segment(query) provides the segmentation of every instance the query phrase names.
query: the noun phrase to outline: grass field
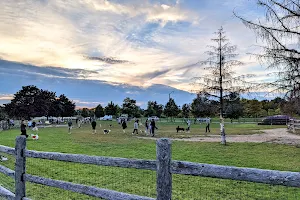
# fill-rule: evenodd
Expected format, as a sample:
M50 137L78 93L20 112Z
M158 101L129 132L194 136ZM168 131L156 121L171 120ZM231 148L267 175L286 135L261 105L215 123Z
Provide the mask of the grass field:
M39 131L40 140L35 141L28 139L27 148L33 150L47 151L116 157L154 159L156 154L155 141L138 139L131 134L133 125L129 123L126 135L124 135L118 124L113 123L112 132L105 136L99 129L96 135L91 134L91 127L87 125L80 129L73 129L72 134L67 134L67 128L46 128ZM172 142L172 159L177 160L183 160L195 162L244 167L250 167L291 171L300 171L300 148L293 146L274 144L242 143L231 143L227 146L223 146L218 143L177 142ZM126 169L110 167L104 167L35 159L27 159L27 173L50 178L89 185L140 195L155 197L156 185L155 186L156 176L155 172L144 170ZM272 186L236 181L178 175L173 175L173 200L220 199L299 199L300 189L277 186ZM39 185L27 183L27 196L33 199L96 199L87 196ZM247 134L271 127L245 124L231 126L227 125L227 134ZM0 144L13 147L15 138L19 133L18 129L0 132ZM167 123L158 124L158 137L166 136L177 137L174 129L177 124ZM12 180L0 174L0 184L12 190L14 189ZM204 125L193 126L190 135L204 134ZM13 158L9 156L10 160L1 164L13 169L15 164ZM212 129L212 134L217 134L219 130L217 123ZM101 122L103 128L108 128L108 122Z

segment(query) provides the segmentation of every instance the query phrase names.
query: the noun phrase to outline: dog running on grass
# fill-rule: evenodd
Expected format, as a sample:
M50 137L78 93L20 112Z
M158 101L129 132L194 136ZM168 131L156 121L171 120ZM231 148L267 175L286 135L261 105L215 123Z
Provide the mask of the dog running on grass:
M176 129L178 134L179 131L185 131L185 129L184 128L180 128L179 125Z

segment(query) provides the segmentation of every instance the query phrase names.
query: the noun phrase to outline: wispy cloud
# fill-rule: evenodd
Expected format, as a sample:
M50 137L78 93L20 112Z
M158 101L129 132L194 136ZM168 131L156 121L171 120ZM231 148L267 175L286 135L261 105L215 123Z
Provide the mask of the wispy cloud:
M131 0L127 1L89 0L59 0L37 1L24 0L26 1L0 1L0 37L1 41L0 48L0 59L34 65L42 69L31 69L25 65L22 73L35 73L59 78L64 77L69 77L81 79L98 80L117 83L124 83L141 86L150 86L154 84L167 84L181 89L190 90L189 82L192 77L203 73L200 67L192 64L205 59L204 51L211 42L212 33L222 25L228 30L228 36L233 44L240 46L241 59L251 63L247 69L251 72L251 66L257 66L257 61L252 61L245 53L251 50L251 45L256 42L254 35L249 31L237 20L232 18L232 10L238 8L247 13L252 13L251 8L245 9L250 3L244 0L242 5L238 0L230 4L224 1L224 7L215 7L221 2L217 0L212 1L208 0L191 2L183 1L169 1Z
M13 94L0 94L0 100L12 100L14 96Z

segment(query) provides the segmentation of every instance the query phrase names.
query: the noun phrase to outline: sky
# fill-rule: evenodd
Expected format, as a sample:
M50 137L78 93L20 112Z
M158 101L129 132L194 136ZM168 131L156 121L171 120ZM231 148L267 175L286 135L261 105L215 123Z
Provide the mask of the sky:
M255 46L258 42L253 32L245 27L238 19L233 16L233 11L252 20L256 20L264 15L253 0L82 0L22 0L10 1L0 1L0 103L7 103L23 85L35 85L40 88L55 91L58 95L64 93L74 101L78 107L92 107L99 104L106 105L110 100L120 104L125 97L135 98L140 106L144 107L148 100L155 100L164 104L168 101L169 92L179 105L191 102L195 95L190 93L193 89L191 78L205 74L203 67L194 64L207 58L205 51L209 50L207 46L213 44L211 38L222 25L231 44L237 45L239 54L237 59L244 62L243 66L234 69L237 74L251 73L256 75L255 81L266 81L275 78L268 76L264 66L248 53L256 53L260 50Z

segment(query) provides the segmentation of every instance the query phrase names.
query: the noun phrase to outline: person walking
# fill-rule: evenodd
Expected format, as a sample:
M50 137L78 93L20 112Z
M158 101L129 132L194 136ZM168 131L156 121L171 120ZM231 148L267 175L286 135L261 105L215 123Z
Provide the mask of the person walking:
M123 133L127 132L126 131L125 128L126 130L127 126L125 119L123 119L122 122Z
M137 135L138 133L138 121L137 119L134 123L134 129L132 134L136 133Z
M25 137L28 138L28 136L26 130L26 126L24 120L22 120L20 128L21 130L21 135L27 136Z
M91 123L93 131L93 134L97 133L96 132L96 126L97 124L95 120L94 119Z
M72 124L72 120L69 120L68 123L68 133L71 134Z
M211 120L208 116L206 119L206 134L208 130L210 133L210 126Z

